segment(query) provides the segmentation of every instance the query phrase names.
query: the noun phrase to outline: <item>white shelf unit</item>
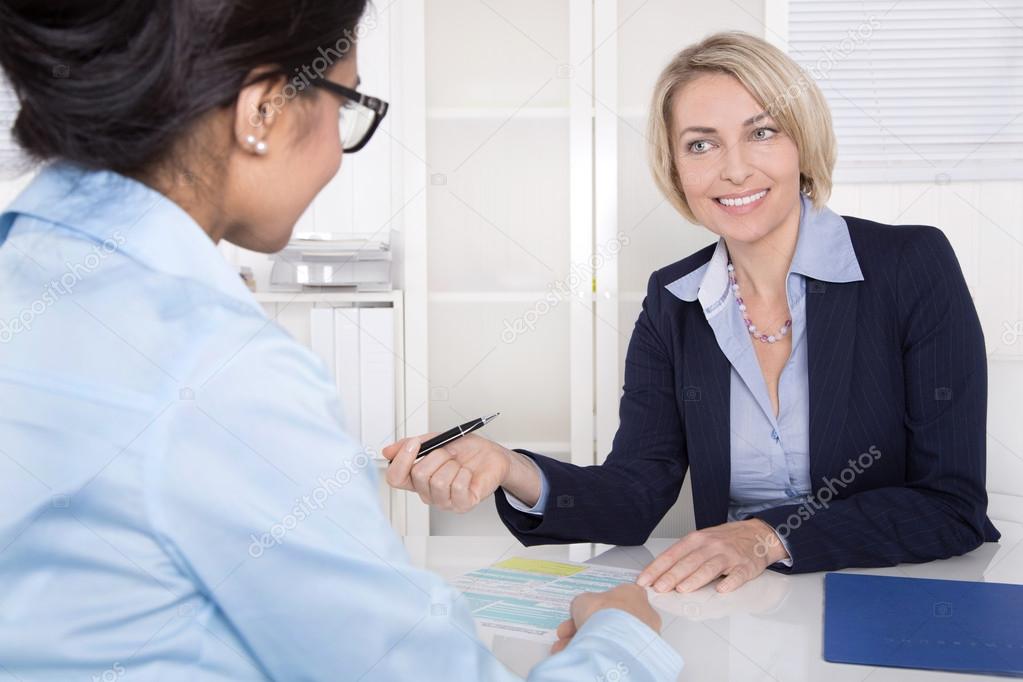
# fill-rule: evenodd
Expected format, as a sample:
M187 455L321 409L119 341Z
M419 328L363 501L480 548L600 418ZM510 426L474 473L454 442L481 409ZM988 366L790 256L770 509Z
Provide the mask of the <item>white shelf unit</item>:
M645 124L650 93L661 68L675 52L712 31L736 28L763 35L764 0L743 0L710 13L691 12L668 0L491 0L437 0L426 4L423 24L427 84L424 108L428 156L428 239L430 428L439 431L489 408L503 415L483 433L510 447L526 447L582 466L601 462L617 428L625 351L651 272L713 241L705 230L686 224L658 195L645 164ZM431 510L429 527L434 534L504 534L490 501L464 517ZM685 498L656 532L676 536L686 527ZM507 325L529 321L527 333L510 334Z

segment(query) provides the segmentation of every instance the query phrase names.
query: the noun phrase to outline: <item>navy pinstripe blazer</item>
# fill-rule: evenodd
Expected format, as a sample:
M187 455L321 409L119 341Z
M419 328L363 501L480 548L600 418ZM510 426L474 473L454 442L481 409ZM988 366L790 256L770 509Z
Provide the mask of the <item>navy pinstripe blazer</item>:
M940 230L927 226L891 226L844 215L864 280L842 284L808 279L806 306L809 375L811 502L772 508L756 514L786 536L794 565L776 570L801 572L919 562L961 554L1000 536L986 516L985 451L987 372L984 342L976 311L951 245ZM625 545L641 544L677 499L686 471L691 475L696 525L699 529L727 521L730 470L730 369L698 302L680 301L663 287L709 261L714 244L654 273L628 348L619 429L604 465L580 467L526 451L544 471L551 489L542 517L514 510L500 488L495 496L502 521L525 545L587 541Z

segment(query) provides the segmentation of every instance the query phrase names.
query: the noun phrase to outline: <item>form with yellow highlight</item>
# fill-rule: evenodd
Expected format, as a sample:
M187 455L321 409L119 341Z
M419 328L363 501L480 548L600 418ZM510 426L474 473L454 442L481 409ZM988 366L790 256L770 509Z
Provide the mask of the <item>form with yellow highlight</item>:
M513 557L464 575L454 581L454 586L462 592L478 624L503 634L540 641L554 641L556 627L569 617L569 610L572 599L582 592L601 592L623 583L634 582L640 571L614 567Z

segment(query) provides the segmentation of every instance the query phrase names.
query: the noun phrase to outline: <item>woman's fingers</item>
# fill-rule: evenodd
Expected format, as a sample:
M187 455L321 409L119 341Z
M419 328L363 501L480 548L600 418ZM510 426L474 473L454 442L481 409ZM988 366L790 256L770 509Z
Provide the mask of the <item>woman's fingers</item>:
M430 491L430 496L434 505L441 509L448 510L452 508L451 495L451 486L461 467L455 459L448 459L431 475L429 483Z
M419 459L414 456L421 448L422 438L432 436L427 434L386 446L382 453L391 460L386 473L387 483L393 487L417 492L424 503L443 509L463 513L472 509L500 485L507 471L507 462L500 447L475 435L470 435L435 450Z
M676 589L680 592L691 592L701 588L721 576L729 567L728 558L722 555L717 555L706 561L677 584Z
M677 564L680 560L698 547L700 543L700 536L698 531L689 534L663 552L641 572L637 579L637 584L642 587L654 585L666 572Z
M432 489L430 481L434 473L451 459L445 448L438 448L417 461L411 469L410 476L414 489L420 496L424 503L433 505L432 496Z
M720 593L727 593L733 591L747 582L754 577L751 570L744 566L740 565L730 570L727 576L720 581L715 589Z
M391 487L408 490L415 490L410 477L410 473L420 446L418 439L410 438L388 446L384 450L384 456L391 460L385 471L385 477L387 482Z
M561 623L556 630L557 640L552 646L550 650L551 654L555 654L563 650L570 642L572 638L576 633L577 629L573 619L569 618Z
M573 619L569 618L562 622L558 627L556 631L557 637L560 639L565 639L574 636L577 630Z
M473 508L478 500L474 499L474 496L471 490L471 484L473 476L472 472L467 468L461 467L451 484L450 497L453 510L459 513L463 513Z
M420 436L408 437L384 447L381 453L390 462L385 471L385 479L390 487L412 491L416 490L410 476L413 466L417 462L416 458L422 443L437 434L427 433Z
M386 446L382 449L381 453L384 458L388 460L394 460L396 456L411 438L403 438L396 442Z

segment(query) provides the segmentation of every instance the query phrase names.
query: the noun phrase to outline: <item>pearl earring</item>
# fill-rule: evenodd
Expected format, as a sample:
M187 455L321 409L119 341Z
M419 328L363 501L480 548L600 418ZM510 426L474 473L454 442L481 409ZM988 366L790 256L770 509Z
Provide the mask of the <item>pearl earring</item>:
M268 146L266 142L258 139L252 134L246 136L245 141L246 145L253 149L254 152L259 155L265 155L268 151Z

